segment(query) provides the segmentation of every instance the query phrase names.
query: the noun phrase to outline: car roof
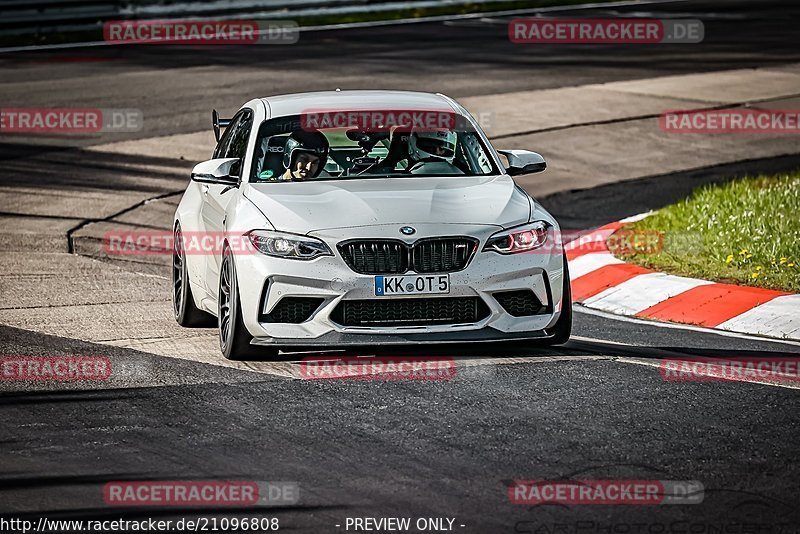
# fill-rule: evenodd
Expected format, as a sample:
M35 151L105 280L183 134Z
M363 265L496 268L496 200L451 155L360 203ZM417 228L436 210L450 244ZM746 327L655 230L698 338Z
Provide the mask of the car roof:
M430 93L406 91L360 90L350 90L346 91L327 91L300 93L265 97L261 99L270 111L271 117L276 117L301 114L306 111L341 111L348 110L352 111L373 110L444 110L458 112L444 95Z

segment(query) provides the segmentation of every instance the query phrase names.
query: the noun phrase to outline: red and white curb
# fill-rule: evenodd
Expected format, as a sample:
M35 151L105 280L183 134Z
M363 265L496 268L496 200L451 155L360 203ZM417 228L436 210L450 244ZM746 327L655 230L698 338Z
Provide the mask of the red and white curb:
M606 244L608 237L627 223L642 219L649 214L642 214L603 226L565 245L571 276L573 301L586 307L616 314L692 325L791 340L800 340L800 295L766 289L719 283L661 273L623 262L611 254Z

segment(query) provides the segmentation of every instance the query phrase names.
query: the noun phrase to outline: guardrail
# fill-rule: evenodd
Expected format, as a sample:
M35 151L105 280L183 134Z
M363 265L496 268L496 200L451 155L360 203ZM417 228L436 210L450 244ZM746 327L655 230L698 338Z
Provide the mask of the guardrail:
M396 10L397 9L495 2L500 0L245 0L180 1L160 0L0 0L0 35L29 35L68 32L100 30L104 21L110 20L129 19L229 17L236 16L249 18L274 19L333 14Z

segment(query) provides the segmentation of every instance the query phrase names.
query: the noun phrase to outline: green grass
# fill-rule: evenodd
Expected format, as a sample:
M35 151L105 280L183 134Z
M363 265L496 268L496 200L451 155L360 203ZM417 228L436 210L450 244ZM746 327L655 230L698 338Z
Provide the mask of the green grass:
M634 247L615 247L609 242L612 252L625 261L663 272L717 281L782 290L800 294L800 170L786 174L752 177L697 189L690 198L664 208L649 217L624 227L635 232L663 232L663 246L637 252Z
M380 11L307 17L298 17L274 18L268 20L293 20L301 26L311 26L420 18L434 16L489 12L587 3L587 0L509 0L489 3L477 1L469 4L424 8L416 8L388 11ZM0 46L18 46L103 41L102 29L95 31L48 33L0 37ZM235 15L219 16L220 19L241 19ZM608 2L613 0L594 0L602 2Z

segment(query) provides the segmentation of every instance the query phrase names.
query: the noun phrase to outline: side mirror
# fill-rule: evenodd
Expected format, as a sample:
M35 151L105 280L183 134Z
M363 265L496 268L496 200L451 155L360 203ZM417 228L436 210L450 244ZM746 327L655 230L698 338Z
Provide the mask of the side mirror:
M198 182L234 186L238 186L240 182L238 175L238 168L241 164L240 158L220 158L210 160L197 164L193 169L191 175L191 180Z
M546 169L546 163L544 158L539 154L534 152L522 150L498 150L498 152L506 157L508 161L507 173L511 176L530 174L541 172Z

